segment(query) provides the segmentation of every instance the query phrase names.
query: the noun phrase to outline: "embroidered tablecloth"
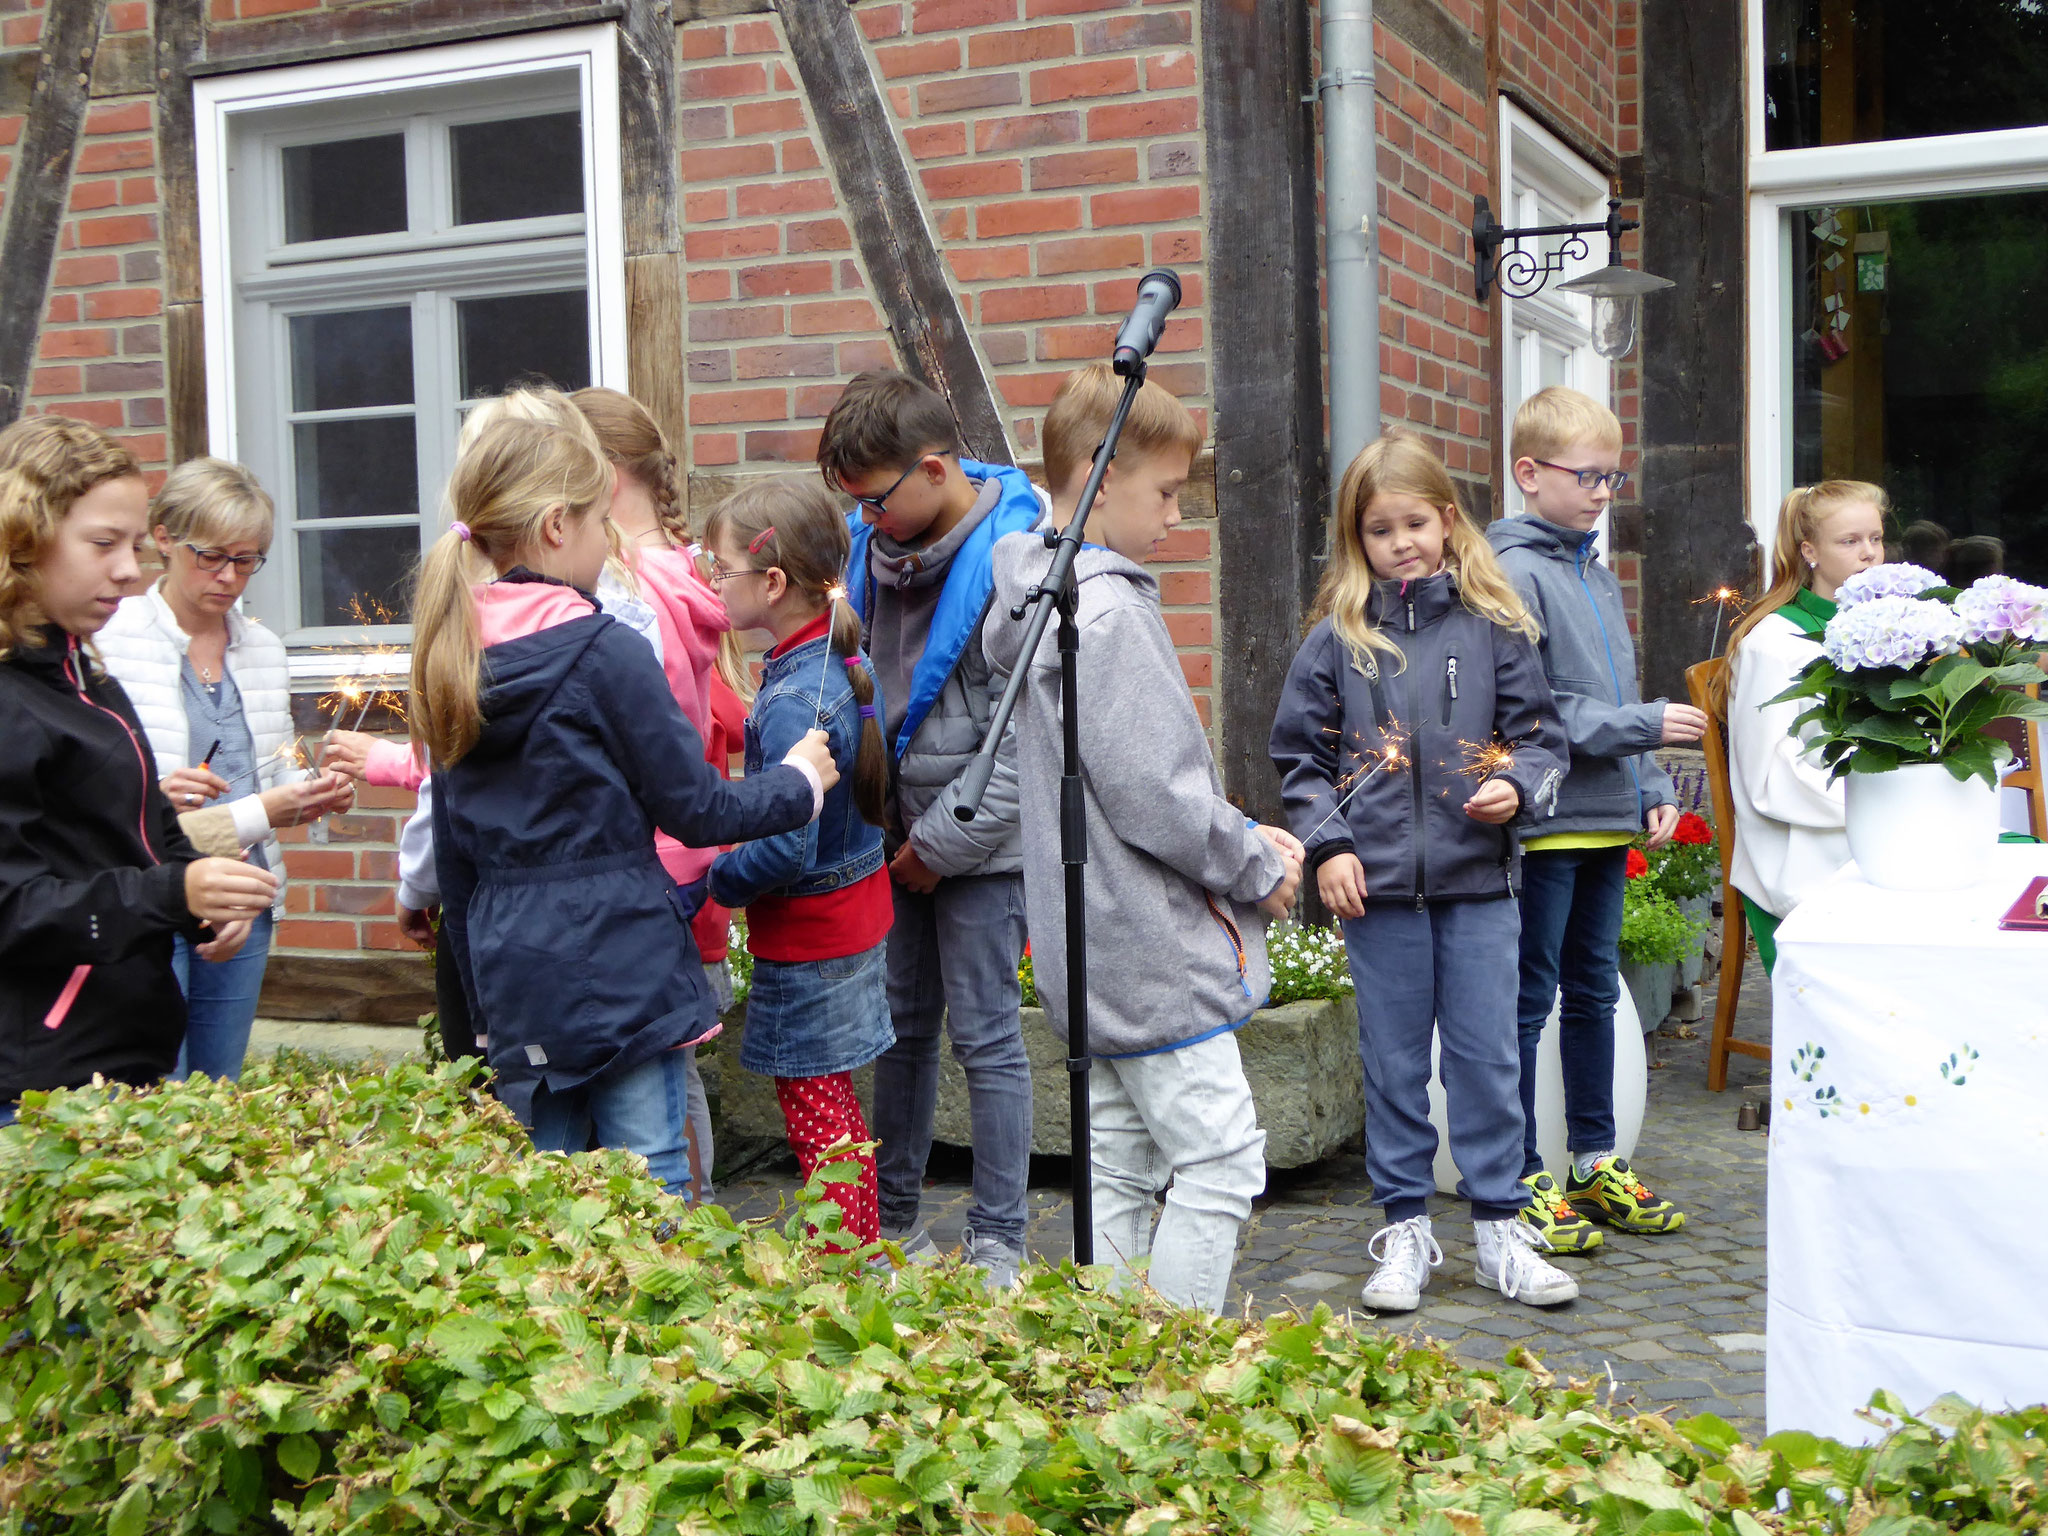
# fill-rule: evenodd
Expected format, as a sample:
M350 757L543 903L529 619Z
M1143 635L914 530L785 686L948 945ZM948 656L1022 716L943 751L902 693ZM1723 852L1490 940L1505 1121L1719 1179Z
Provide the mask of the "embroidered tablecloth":
M1779 929L1772 1026L1772 1111L1768 1195L1767 1426L1869 1442L1882 1431L1857 1413L1881 1387L1916 1412L1949 1391L1989 1408L2048 1402L2048 935L2001 931L1996 924L2034 875L2048 873L2048 845L2004 845L1988 882L1960 892L1916 893L1876 889L1850 868L1794 911Z

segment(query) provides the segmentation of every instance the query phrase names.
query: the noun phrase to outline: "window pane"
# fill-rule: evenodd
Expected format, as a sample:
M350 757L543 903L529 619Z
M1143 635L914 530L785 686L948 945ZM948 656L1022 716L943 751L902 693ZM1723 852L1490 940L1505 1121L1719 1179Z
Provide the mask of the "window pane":
M1766 144L1776 149L1984 131L2048 122L2048 7L2039 0L1766 0Z
M294 316L291 321L293 410L326 410L412 403L413 397L412 326L410 307L396 307Z
M2001 541L2005 569L2027 581L2048 579L2048 425L2048 191L1808 209L1794 214L1795 248L1804 258L1794 277L1791 329L1795 480L1803 484L1831 476L1883 484L1894 503L1895 533L1916 522L1932 522L1952 541L1973 540L1944 558L1933 530L1920 530L1937 548L1924 558L1958 576L1980 575L2000 551L1982 539Z
M286 237L288 243L403 231L408 227L404 135L394 134L328 143L291 146L283 149Z
M583 212L584 207L582 137L579 111L456 126L451 129L454 169L454 223L465 224Z
M417 516L419 505L414 420L411 416L295 423L293 430L297 520L301 520L378 516Z
M301 623L308 626L356 626L361 612L376 612L373 602L382 605L401 622L408 622L413 573L419 557L419 535L412 527L299 532Z
M569 391L590 385L586 294L581 289L461 300L457 303L462 399L472 399L495 394L516 383L541 379Z

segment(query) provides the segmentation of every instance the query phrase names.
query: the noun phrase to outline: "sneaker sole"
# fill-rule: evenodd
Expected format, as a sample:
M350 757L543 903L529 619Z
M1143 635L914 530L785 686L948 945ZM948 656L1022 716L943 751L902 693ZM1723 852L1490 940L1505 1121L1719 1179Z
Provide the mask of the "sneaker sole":
M1573 1197L1575 1204L1583 1199L1584 1204L1578 1207L1589 1220L1598 1222L1617 1231L1638 1235L1659 1235L1681 1230L1686 1222L1685 1212L1675 1212L1667 1218L1656 1218L1657 1224L1649 1224L1628 1216L1618 1216L1606 1210L1589 1196L1582 1195Z
M1420 1294L1411 1299L1393 1300L1373 1300L1371 1293L1361 1293L1361 1304L1369 1310L1382 1313L1393 1313L1412 1312L1419 1308Z
M1577 1298L1580 1290L1574 1281L1569 1290L1560 1294L1538 1293L1523 1291L1508 1299L1532 1306L1545 1307L1561 1305ZM1476 1275L1477 1283L1486 1288L1498 1292L1500 1288L1497 1279L1479 1271Z
M1543 1240L1548 1251L1563 1254L1581 1254L1600 1248L1604 1243L1604 1233L1589 1225L1580 1231L1568 1234L1525 1221L1525 1226Z

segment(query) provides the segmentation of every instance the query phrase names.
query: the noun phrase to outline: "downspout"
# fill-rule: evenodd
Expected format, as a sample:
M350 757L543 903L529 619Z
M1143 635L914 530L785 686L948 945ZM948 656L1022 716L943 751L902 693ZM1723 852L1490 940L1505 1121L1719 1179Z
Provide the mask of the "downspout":
M1373 0L1323 0L1321 26L1322 74L1315 83L1323 108L1326 301L1331 452L1329 486L1334 499L1345 470L1359 451L1380 434L1380 348Z

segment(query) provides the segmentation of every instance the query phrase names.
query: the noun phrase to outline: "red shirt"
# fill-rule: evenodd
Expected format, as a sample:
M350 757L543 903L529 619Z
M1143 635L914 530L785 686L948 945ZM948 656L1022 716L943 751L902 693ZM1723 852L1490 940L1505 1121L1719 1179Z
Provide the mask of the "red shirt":
M861 953L884 941L893 922L893 896L886 866L866 878L833 891L803 896L768 895L758 898L748 907L748 950L756 959L788 963L838 958ZM826 634L830 616L823 615L776 646L768 655L772 658Z

